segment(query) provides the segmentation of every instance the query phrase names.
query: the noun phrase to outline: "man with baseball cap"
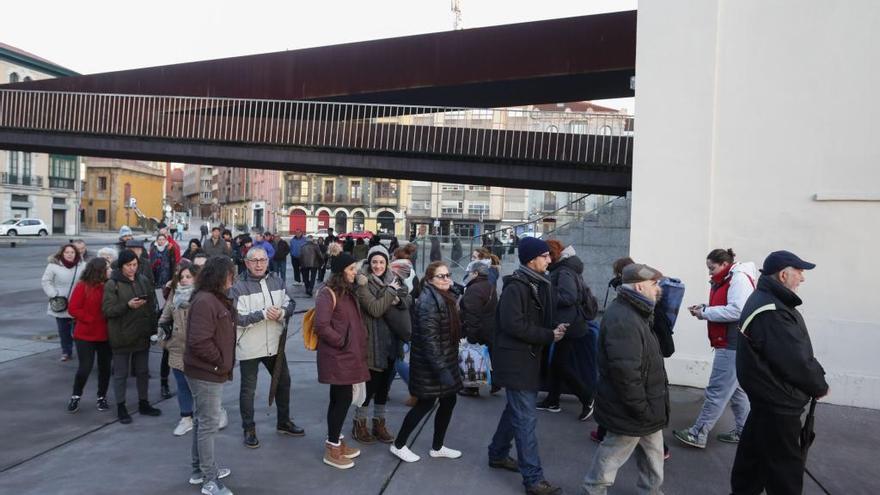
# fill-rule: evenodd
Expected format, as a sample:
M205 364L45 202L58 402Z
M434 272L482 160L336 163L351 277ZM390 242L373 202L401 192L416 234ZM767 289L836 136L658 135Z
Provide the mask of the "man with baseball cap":
M521 265L513 274L504 278L504 286L498 306L499 323L496 327L493 351L493 384L505 388L507 403L489 448L489 467L519 472L522 476L526 493L533 495L552 495L561 493L561 489L545 480L539 456L536 432L537 415L536 410L537 396L540 385L540 375L542 348L560 340L564 336L567 324L554 325L553 306L550 281L546 274L550 261L549 245L540 239L528 237L520 241L518 254ZM519 459L514 460L509 455L514 439Z
M599 380L595 402L596 421L608 430L597 451L582 486L585 493L592 495L607 493L607 489L614 484L617 472L635 450L639 473L637 485L639 493L659 493L663 480L663 466L664 458L662 429L668 424L669 406L667 379L659 342L652 328L654 308L661 295L659 281L663 276L661 272L645 264L632 263L623 269L617 297L608 306L600 326L598 349Z
M746 421L736 455L731 477L733 494L757 494L766 489L767 493L786 494L802 494L805 461L798 439L802 428L800 417L810 399L826 396L830 388L824 378L825 372L814 356L810 338L803 317L796 309L802 302L796 292L805 279L803 271L815 268L815 264L805 261L789 251L774 251L765 260L756 289L746 302L741 315L737 359L737 376L751 403L751 411Z

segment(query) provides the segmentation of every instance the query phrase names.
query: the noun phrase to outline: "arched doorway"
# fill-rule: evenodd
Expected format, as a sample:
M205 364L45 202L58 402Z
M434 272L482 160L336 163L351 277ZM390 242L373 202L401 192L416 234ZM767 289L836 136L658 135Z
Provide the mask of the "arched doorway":
M343 211L338 211L335 216L335 231L338 233L347 233L347 214Z
M294 233L298 230L306 231L306 212L301 209L296 209L291 212L289 219L289 223L290 233Z
M378 228L379 232L386 232L391 234L395 234L395 218L393 213L387 211L383 211L378 214L377 219Z
M317 227L320 231L320 229L326 229L330 228L330 215L328 211L322 210L318 215L318 220Z
M356 232L360 232L364 231L365 216L363 212L357 210L353 215L353 220L352 231Z

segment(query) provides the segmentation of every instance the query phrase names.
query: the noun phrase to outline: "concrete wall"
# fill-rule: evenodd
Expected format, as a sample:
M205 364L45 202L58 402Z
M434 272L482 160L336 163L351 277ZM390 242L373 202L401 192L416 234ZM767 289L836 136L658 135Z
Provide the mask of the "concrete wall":
M880 213L880 140L876 139L880 103L872 94L880 85L880 37L875 27L880 19L880 4L869 0L845 2L740 0L668 1L648 0L639 4L636 86L638 117L633 184L631 252L635 258L682 278L689 287L684 304L706 302L708 288L704 257L713 247L733 248L741 259L760 263L770 250L789 249L818 264L800 290L803 313L810 329L816 354L827 371L832 403L880 408L880 318L875 308L873 259L880 237L877 218ZM712 353L707 345L705 325L682 313L676 332L677 354L666 363L673 383L706 386ZM819 201L816 194L850 198L845 201Z

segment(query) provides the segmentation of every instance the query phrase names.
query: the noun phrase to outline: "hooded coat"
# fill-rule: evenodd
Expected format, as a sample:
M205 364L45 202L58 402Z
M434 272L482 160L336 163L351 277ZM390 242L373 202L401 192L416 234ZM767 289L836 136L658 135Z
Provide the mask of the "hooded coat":
M589 332L588 320L595 318L596 313L589 314L585 311L583 303L584 299L591 301L590 308L597 308L597 301L583 280L584 265L582 261L569 246L563 253L559 261L550 265L549 269L556 302L555 315L557 323L569 323L565 338L582 338Z
M122 353L148 350L150 343L150 336L156 333L156 324L157 320L156 309L157 305L156 296L151 284L144 276L137 274L133 281L125 277L120 270L114 270L109 281L105 282L102 310L107 320L109 341L114 352ZM146 303L136 309L129 308L128 301L139 296L146 297Z
M436 398L453 394L462 388L462 383L458 360L459 342L451 337L450 314L445 300L431 284L425 284L415 305L417 318L414 324L411 341L409 390L412 395L419 398Z
M369 264L365 263L357 279L356 293L367 334L367 363L370 369L380 371L387 369L390 363L398 358L402 353L402 338L406 337L403 332L408 333L409 329L391 328L385 315L396 308L407 312L411 300L405 285L400 283L401 289L396 290L389 286L397 278L388 267L381 278L372 274ZM393 302L398 299L397 305Z

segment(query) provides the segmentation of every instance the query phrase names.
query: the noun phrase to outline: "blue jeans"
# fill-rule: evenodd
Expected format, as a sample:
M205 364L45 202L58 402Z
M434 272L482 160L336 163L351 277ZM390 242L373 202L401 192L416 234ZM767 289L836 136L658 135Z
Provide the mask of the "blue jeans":
M736 372L736 350L716 349L710 379L705 391L705 400L699 416L689 431L697 438L699 442L705 444L709 433L723 413L729 401L735 418L735 428L737 433L741 433L750 410L750 404L747 396L738 383Z
M73 338L74 320L71 318L60 318L56 317L56 322L62 350L62 353L67 356L73 356Z
M508 457L511 447L511 441L515 439L519 469L522 476L524 485L528 487L542 481L544 477L539 455L536 433L537 415L536 411L537 391L514 390L506 388L507 403L488 450L490 460L502 460Z
M177 369L172 369L177 386L177 398L181 417L192 416L193 414L193 396L184 372Z

